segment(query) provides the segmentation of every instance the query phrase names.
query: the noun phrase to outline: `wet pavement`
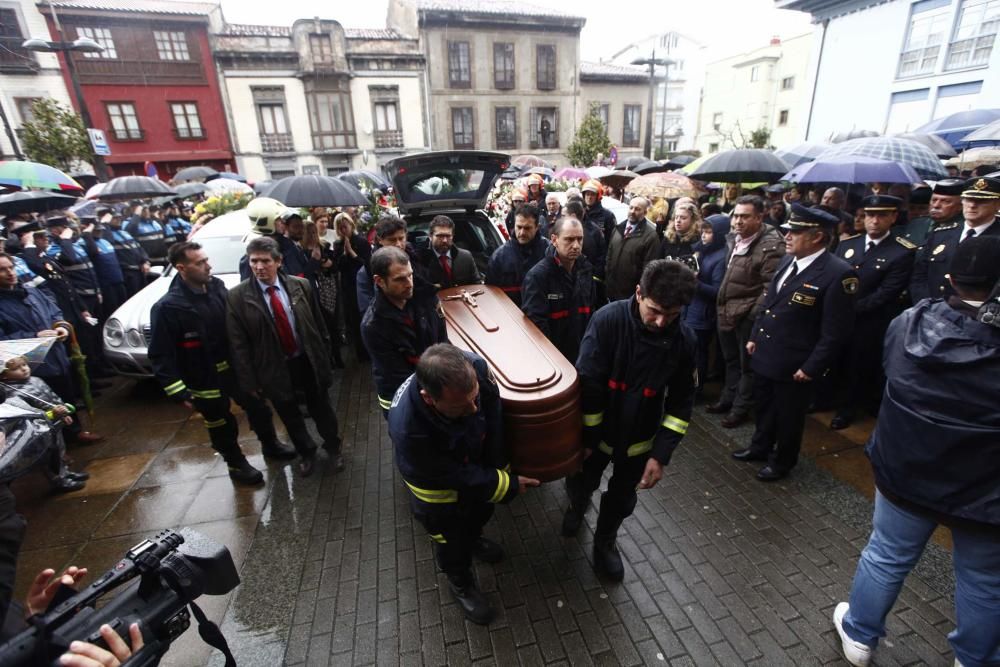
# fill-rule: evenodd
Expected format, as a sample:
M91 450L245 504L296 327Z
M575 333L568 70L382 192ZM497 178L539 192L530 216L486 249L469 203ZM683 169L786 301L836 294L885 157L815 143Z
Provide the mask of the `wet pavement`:
M242 443L253 465L266 470L266 484L258 488L234 487L220 458L210 449L201 419L163 399L156 385L120 379L100 399L96 427L109 438L98 445L71 448L70 455L93 475L85 490L62 496L47 496L41 477L23 478L13 487L29 524L18 570L19 598L38 569L75 564L89 567L93 577L115 563L128 548L163 528L190 527L228 545L244 582L230 595L198 599L210 618L220 622L240 665L421 664L835 664L841 661L830 619L833 606L847 595L856 560L870 529L872 481L862 448L871 420L839 433L828 430L829 414L808 421L803 460L790 479L769 486L754 480L755 467L730 461L727 453L749 440L750 426L726 432L698 408L689 433L657 488L644 492L618 543L626 560L626 581L616 586L597 579L589 564L595 507L577 539L560 538L559 527L566 502L561 484L548 484L499 509L486 534L504 545L509 559L495 566L476 565L480 584L500 613L488 629L465 622L434 567L429 538L410 516L408 497L393 467L391 447L365 366L338 372L332 395L346 440L347 469L338 474L325 466L303 481L289 464L264 463L255 439L240 417ZM878 665L951 665L952 657L945 636L954 624L947 531L940 533L911 577L890 619L888 639L875 656ZM223 665L192 628L172 646L164 665Z

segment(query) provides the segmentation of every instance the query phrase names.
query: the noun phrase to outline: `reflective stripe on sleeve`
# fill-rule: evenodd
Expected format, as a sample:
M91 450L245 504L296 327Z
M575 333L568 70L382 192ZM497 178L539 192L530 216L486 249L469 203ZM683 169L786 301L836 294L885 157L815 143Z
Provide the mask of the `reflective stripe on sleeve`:
M600 425L603 421L603 412L596 413L583 413L583 425L586 427L592 427Z
M185 390L187 385L181 380L179 380L163 388L167 396L172 396Z
M500 502L506 495L509 489L510 483L510 477L508 473L499 469L497 470L498 478L497 487L489 502L495 503Z
M446 544L447 542L446 538L441 534L429 534L429 537L434 541L440 544Z
M662 421L661 425L666 428L682 435L686 434L689 424L689 422L680 419L667 414Z
M211 389L209 390L190 390L191 395L197 398L209 400L212 399L221 399L221 391L217 389Z
M425 489L417 487L404 480L404 482L418 500L429 503L439 504L440 503L458 503L458 491L451 489Z
M653 445L653 441L652 439L643 441L631 445L627 448L626 453L628 457L635 457L651 451ZM614 451L612 447L603 441L598 446L599 451L609 456L612 456Z
M230 369L230 365L228 361L224 361L216 363L215 367L218 372L222 372L226 371Z
M391 399L387 400L381 396L377 396L378 402L382 410L390 410L392 403Z
M227 423L225 418L215 420L204 420L205 426L210 429L219 427L223 426Z

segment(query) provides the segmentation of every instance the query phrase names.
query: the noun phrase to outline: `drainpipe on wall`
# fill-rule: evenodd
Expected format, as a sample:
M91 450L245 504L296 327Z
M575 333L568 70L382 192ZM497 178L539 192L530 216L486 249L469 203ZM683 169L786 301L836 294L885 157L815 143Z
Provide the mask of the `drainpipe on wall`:
M804 140L808 141L811 128L811 123L815 101L817 88L825 45L825 41L829 22L828 18L822 22L823 28L821 39L819 54L817 60L816 68L814 78L809 110L807 117L807 122Z

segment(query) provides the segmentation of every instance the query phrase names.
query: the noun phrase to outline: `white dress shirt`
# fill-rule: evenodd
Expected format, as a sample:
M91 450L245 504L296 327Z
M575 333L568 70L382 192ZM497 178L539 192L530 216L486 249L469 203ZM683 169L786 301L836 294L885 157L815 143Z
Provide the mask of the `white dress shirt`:
M796 259L787 267L778 283L778 289L779 293L783 289L784 285L795 266L798 267L796 275L800 274L822 254L827 251L824 248L815 253L803 258Z

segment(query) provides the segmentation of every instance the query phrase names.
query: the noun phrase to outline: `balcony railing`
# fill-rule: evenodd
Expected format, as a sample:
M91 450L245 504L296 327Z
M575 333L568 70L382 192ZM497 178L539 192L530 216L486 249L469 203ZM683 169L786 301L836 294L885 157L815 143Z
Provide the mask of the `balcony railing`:
M176 139L181 140L197 140L204 139L206 136L205 132L203 128L185 128L183 129L173 128L173 134Z
M385 130L383 131L375 131L374 136L376 149L387 148L399 148L403 147L402 131L398 130Z
M111 133L115 140L119 142L134 141L143 141L145 138L145 132L141 129L114 129Z
M205 74L202 63L197 61L180 61L105 59L101 58L89 59L81 57L73 57L82 83L130 83L140 80L146 83L200 84L206 81Z
M294 152L294 144L292 135L289 133L281 133L279 134L261 134L260 137L262 149L263 152Z

